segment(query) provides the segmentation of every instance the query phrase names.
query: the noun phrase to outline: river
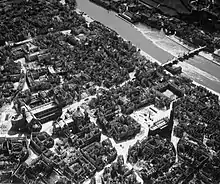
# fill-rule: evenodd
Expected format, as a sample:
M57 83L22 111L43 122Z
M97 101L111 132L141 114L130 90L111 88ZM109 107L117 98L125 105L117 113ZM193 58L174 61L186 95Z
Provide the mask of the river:
M160 62L163 63L172 58L178 55L187 51L187 48L180 45L167 37L164 33L157 30L152 29L144 25L139 24L135 27L123 20L116 16L114 12L109 12L103 8L93 3L88 0L77 0L78 5L78 9L79 9L87 14L92 18L100 22L114 30L124 38L127 40L129 40L139 48ZM206 59L199 56L194 57L180 64L183 70L183 75L187 76L195 81L217 92L220 92L220 66L217 65L211 62Z

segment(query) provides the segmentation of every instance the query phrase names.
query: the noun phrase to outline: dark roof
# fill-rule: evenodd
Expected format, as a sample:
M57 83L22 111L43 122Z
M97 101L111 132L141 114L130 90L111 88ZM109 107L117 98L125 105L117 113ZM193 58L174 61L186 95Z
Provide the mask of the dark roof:
M215 4L220 5L220 0L215 0Z
M5 4L10 3L20 3L26 1L24 0L0 0L0 4L3 3L7 3Z
M142 2L159 9L164 13L166 14L170 14L171 16L178 13L183 14L190 14L191 12L191 7L189 5L188 0L141 0Z

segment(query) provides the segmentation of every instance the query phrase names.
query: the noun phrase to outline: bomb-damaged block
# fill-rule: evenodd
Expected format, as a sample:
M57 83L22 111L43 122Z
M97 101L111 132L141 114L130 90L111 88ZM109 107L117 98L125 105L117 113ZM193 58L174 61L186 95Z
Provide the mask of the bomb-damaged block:
M115 119L114 118L118 113L119 107L117 106L118 102L117 99L118 99L117 95L113 93L110 91L102 90L102 94L101 95L97 94L97 98L93 98L89 103L89 107L92 109L98 109L105 117L108 121Z
M48 133L44 132L32 132L31 135L31 139L29 147L33 150L33 152L37 154L38 155L39 155L44 151L48 149L53 147L54 143L54 140L53 139Z
M214 156L212 160L210 160L206 163L205 163L203 167L199 172L197 176L198 179L207 184L215 183L219 183L220 181L220 168L219 170L220 166L220 158L218 156Z
M179 158L184 160L185 162L186 163L196 169L199 169L208 161L209 157L209 153L204 146L201 145L201 146L195 142L191 140L187 140L183 138L178 142L177 148L178 152L178 154Z
M103 132L107 134L108 136L113 137L115 141L122 141L133 138L134 137L140 132L141 126L138 122L131 117L126 115L122 115L117 117L112 121L106 121L99 113L97 120L97 124L102 128Z
M1 137L0 140L0 173L3 178L3 175L7 176L9 174L15 171L19 165L19 164L24 162L28 157L29 156L29 152L27 146L27 141L25 137L23 138L16 137L10 138Z
M32 161L29 165L25 163L21 164L17 170L16 169L15 175L17 178L23 181L23 183L27 184L34 183L41 183L52 174L54 167L53 163L45 157L41 155L41 156Z
M99 142L101 138L101 133L98 127L92 122L91 122L87 112L82 113L79 107L73 115L72 113L72 118L70 118L63 120L61 119L53 124L53 135L55 136L62 137L68 139L70 146L77 148L81 148L86 146L94 142ZM60 125L63 124L64 126Z
M95 174L96 170L96 169L83 155L79 152L78 151L73 160L68 164L64 166L64 170L62 171L65 176L73 181L73 182L78 183L82 183L87 179L91 177Z
M179 164L177 166L173 167L167 172L162 174L158 177L155 179L153 183L156 184L172 183L173 184L185 183L189 183L189 182L192 178L192 177L195 172L195 170L193 168L189 167L183 162L181 164L179 161Z
M106 167L105 168L101 178L102 178L102 182L103 184L112 183L119 183L120 181L125 184L130 184L128 183L136 184L140 184L140 182L138 181L136 176L133 170L134 169L129 169L124 162L124 159L122 155L119 155L117 161L111 164L110 166Z
M97 171L101 171L107 164L109 164L115 160L117 156L117 152L115 148L112 145L111 141L108 139L105 140L100 143L96 142L95 142L85 147L81 150L84 156L96 167Z
M128 152L128 156L127 160L132 164L136 164L140 165L142 169L139 171L139 175L144 179L142 180L151 180L156 177L159 173L163 172L167 172L172 165L174 164L176 158L175 157L175 151L174 147L171 142L156 135L157 136L151 136L143 139L143 140L136 142L133 146L129 148Z

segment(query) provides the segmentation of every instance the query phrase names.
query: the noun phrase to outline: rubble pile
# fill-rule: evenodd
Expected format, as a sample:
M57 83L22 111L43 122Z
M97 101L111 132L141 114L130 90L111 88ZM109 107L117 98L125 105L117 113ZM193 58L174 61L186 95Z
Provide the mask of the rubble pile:
M0 182L10 182L10 179L17 168L20 164L24 163L27 158L28 158L30 153L28 149L27 143L27 139L25 138L13 137L15 138L9 138L1 137L0 140L0 173L1 175Z
M105 168L102 177L102 181L104 184L113 182L120 183L129 183L140 184L140 182L138 182L137 177L134 172L133 169L130 169L125 165L123 156L121 155L119 155L117 161L117 162L112 163L111 166Z
M158 136L151 136L135 143L132 147L129 148L128 152L128 156L127 160L131 163L136 165L141 168L138 172L141 177L142 177L144 181L154 181L168 171L170 168L175 162L176 157L175 156L175 150L171 142L168 141Z
M91 122L87 112L83 113L81 111L79 107L76 112L73 114L69 113L73 116L66 119L61 119L53 123L53 136L58 137L66 138L73 145L71 146L80 147L84 147L88 145L95 141L99 142L100 141L101 133L97 126L92 122ZM67 114L70 115L67 112L66 116L67 118ZM62 127L61 123L62 124L64 125Z
M117 156L117 152L115 148L112 145L111 141L108 139L105 140L100 143L96 142L95 142L89 145L82 149L82 152L85 157L96 167L97 171L101 171L105 166L109 164L115 160Z

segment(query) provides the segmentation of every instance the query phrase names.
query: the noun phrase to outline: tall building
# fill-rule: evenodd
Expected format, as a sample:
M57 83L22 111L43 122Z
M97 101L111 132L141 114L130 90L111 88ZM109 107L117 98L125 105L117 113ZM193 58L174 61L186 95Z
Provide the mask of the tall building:
M168 118L163 118L154 123L154 125L150 127L148 136L153 136L158 134L160 136L164 138L167 138L169 140L171 139L173 126L174 120L173 122L174 116L174 109L172 109L170 114L170 118L166 117Z

